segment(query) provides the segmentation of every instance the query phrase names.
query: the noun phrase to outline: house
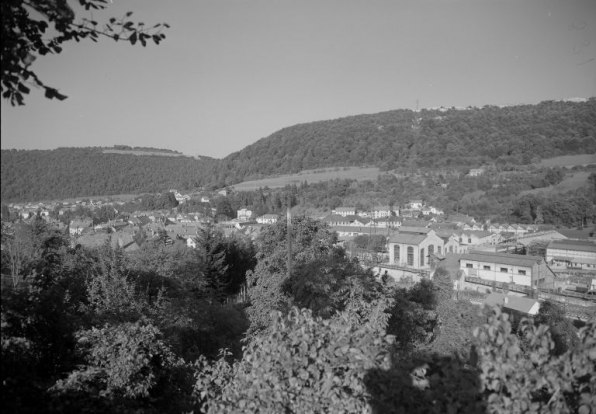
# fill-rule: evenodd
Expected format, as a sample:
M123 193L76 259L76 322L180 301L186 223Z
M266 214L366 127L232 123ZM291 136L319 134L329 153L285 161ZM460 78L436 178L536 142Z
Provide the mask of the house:
M328 216L327 216L322 219L321 218L321 222L326 224L332 227L341 226L350 226L350 220L341 215L336 214L332 214Z
M459 234L459 242L464 245L473 246L485 245L490 244L497 244L496 234L485 231L475 230L465 230Z
M467 215L458 215L460 214L456 215L449 216L449 222L454 223L462 227L466 224L470 225L476 223L475 219L474 218Z
M409 209L401 209L399 212L400 216L407 218L418 217L418 216L420 212L419 210Z
M370 230L369 228L364 228L352 226L334 226L329 229L333 231L337 232L338 236L341 237L352 236L356 236L362 234L369 234Z
M265 214L256 218L257 223L264 224L274 224L279 220L279 216L276 214Z
M501 305L503 312L509 314L511 323L515 326L523 318L533 317L539 313L540 304L537 300L525 297L522 297L493 292L485 299L484 304L490 306Z
M375 225L376 224L372 219L363 217L358 217L355 219L350 224L351 226L362 227L370 227Z
M69 231L70 235L77 236L75 235L80 235L83 233L84 229L91 228L92 228L93 224L93 221L89 218L78 218L71 220L71 221L69 225Z
M401 226L402 222L401 218L394 216L390 216L392 217L382 218L375 220L374 224L376 227L387 228L397 228Z
M409 204L409 208L413 210L419 210L423 207L423 203L422 200L416 199L414 200L410 200Z
M432 213L432 209L429 207L422 207L421 210L420 210L423 215L427 216L431 214Z
M201 198L201 202L204 203L208 203L210 202L210 198L206 196L202 196Z
M373 219L389 217L392 215L392 211L391 207L387 205L388 206L381 206L373 207L372 211L372 215Z
M344 217L349 215L353 216L356 215L356 211L355 207L338 207L333 210L332 209L332 214L335 214L340 215Z
M444 211L441 209L431 206L430 207L430 212L435 215L444 215Z
M560 240L554 240L549 243L546 250L546 260L554 266L558 268L587 269L593 270L596 269L596 243L589 240L574 240L562 239Z
M471 177L474 177L482 175L485 173L485 169L483 168L477 168L473 169L470 169L469 173L467 174Z
M434 254L443 254L444 250L444 241L432 229L411 227L401 227L398 233L389 237L389 264L416 269L431 269L431 256Z
M252 216L253 212L252 211L245 208L243 208L237 211L237 216L238 220L244 221L248 221Z
M429 227L430 223L429 221L421 220L405 220L402 222L402 226L407 227L420 227L424 228Z
M467 223L463 225L463 229L465 230L474 231L480 231L484 230L483 225L477 223L473 223L469 224Z
M469 277L476 277L488 281L504 283L513 283L519 285L535 288L539 286L552 286L554 282L554 275L551 269L548 267L544 258L536 256L510 254L504 253L497 253L471 250L473 251L462 255L460 259L460 269Z

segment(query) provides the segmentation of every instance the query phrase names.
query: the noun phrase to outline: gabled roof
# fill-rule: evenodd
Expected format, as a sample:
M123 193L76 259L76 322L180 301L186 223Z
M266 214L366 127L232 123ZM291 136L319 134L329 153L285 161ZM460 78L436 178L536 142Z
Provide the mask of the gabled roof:
M398 233L398 234L390 236L389 243L398 243L403 244L418 245L424 241L428 236L427 234L422 234L402 233Z
M277 219L280 217L276 214L265 214L259 217L261 219Z
M431 223L423 220L404 220L403 222L403 226L405 227L416 228L426 228Z
M399 228L399 232L402 233L408 233L427 234L434 230L426 227L424 227L403 226Z
M331 214L320 220L323 222L337 222L341 221L342 222L349 221L348 219L338 214Z
M509 295L493 292L485 299L484 304L491 306L498 305L502 305L504 309L509 309L528 314L533 314L537 313L538 309L535 305L539 302L537 300L528 298Z
M543 261L542 257L535 256L521 255L503 253L483 252L485 251L472 250L470 253L464 254L460 257L460 261L463 260L486 262L516 266L531 267Z
M464 233L463 234L473 235L479 238L481 238L488 237L493 235L493 233L487 231L475 230L466 230L462 232Z
M333 210L335 211L355 211L355 207L338 207Z

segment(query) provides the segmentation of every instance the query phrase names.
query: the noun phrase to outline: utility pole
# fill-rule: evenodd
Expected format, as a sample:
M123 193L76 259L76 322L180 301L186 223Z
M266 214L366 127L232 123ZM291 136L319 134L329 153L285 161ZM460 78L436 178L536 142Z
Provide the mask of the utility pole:
M287 199L287 250L288 248L287 257L287 267L288 277L292 276L291 275L292 263L292 245L291 241L292 233L291 210L290 198L290 194L288 194Z

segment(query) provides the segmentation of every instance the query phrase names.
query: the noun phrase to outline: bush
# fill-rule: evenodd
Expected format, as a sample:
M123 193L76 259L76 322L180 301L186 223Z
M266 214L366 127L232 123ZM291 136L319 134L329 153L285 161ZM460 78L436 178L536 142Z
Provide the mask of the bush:
M245 413L270 412L330 413L363 412L368 408L368 397L363 380L368 369L389 367L389 356L386 346L392 342L391 336L379 336L369 324L355 325L338 318L331 321L313 317L311 311L294 308L285 318L280 313L276 314L268 334L254 339L246 348L243 359L232 367L221 360L209 369L198 374L196 388L198 395L207 401L203 412L214 413L241 412Z

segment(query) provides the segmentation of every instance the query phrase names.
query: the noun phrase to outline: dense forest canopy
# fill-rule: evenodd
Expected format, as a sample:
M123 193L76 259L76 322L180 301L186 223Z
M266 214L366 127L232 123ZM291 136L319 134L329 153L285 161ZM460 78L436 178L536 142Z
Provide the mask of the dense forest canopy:
M105 154L98 148L62 148L44 151L2 150L2 201L26 201L84 196L165 191L170 188L191 189L196 187L219 188L247 180L297 172L308 169L337 166L376 166L386 171L397 169L447 170L464 169L489 163L499 166L532 164L542 159L563 155L596 153L596 98L583 102L543 102L539 104L502 107L487 106L482 108L421 110L397 110L297 125L283 129L221 160L202 158L145 156L140 158L133 155Z

